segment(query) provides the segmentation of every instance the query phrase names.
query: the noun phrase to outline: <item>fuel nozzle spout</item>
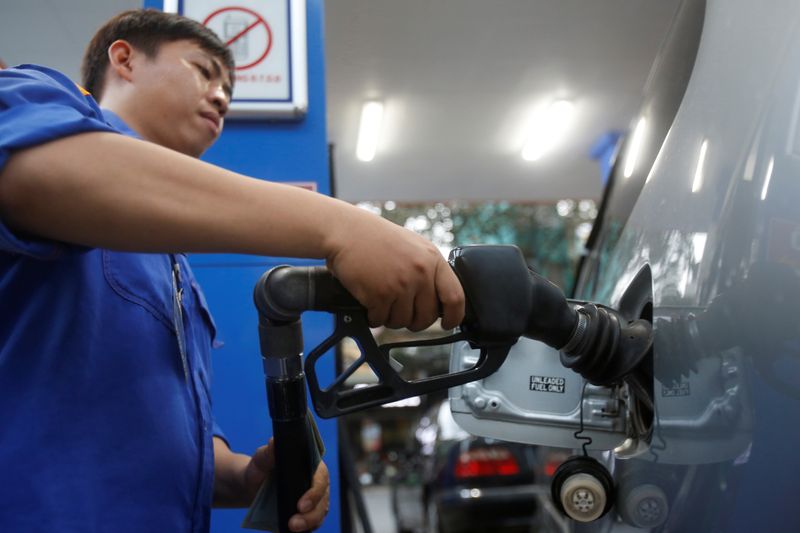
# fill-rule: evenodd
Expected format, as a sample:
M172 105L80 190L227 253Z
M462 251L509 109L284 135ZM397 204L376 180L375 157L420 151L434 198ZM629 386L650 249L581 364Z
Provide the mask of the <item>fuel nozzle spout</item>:
M571 336L566 345L560 347L560 359L563 365L582 375L588 381L597 385L608 385L620 382L640 365L652 346L652 325L646 320L627 321L612 309L591 303L582 303L572 302L577 316L577 321Z

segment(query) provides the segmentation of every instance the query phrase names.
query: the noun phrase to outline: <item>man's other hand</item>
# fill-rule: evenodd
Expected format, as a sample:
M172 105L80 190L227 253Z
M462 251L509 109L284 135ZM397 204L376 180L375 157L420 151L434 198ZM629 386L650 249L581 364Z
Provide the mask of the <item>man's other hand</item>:
M299 500L297 506L298 513L292 516L289 521L289 528L293 531L303 531L317 529L322 523L329 510L330 484L328 469L324 462L320 462L315 472L311 487ZM275 463L274 446L271 438L268 444L259 448L255 453L248 464L245 473L245 487L252 493L251 500L255 495L263 482L272 473Z
M214 436L215 470L215 480L214 503L216 507L247 507L251 504L263 482L273 474L275 462L274 447L272 441L256 450L252 457L232 452L225 441ZM319 527L329 510L330 484L328 469L324 462L320 462L315 472L311 487L299 500L297 506L298 513L290 517L289 526L292 531L312 530Z

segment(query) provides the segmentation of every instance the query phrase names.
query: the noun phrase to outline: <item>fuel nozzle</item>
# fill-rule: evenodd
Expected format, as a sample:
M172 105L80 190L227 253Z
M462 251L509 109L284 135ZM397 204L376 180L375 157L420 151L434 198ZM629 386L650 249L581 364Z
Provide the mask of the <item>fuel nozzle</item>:
M528 267L519 249L513 246L467 246L451 251L450 263L469 296L466 319L462 326L468 337L485 342L495 339L500 343L523 336L542 342L560 351L562 364L580 374L594 385L610 385L620 382L636 369L649 351L652 341L652 328L649 322L642 320L628 321L613 309L595 303L567 300L560 288Z
M299 322L301 313L312 310L329 312L335 316L335 328L330 336L308 352L302 364L316 412L321 416L328 418L486 378L501 367L512 347L523 336L537 340L562 351L562 362L596 385L610 385L628 377L647 353L651 340L649 323L642 321L627 322L611 309L590 303L569 301L558 287L531 270L517 247L476 245L453 249L448 260L462 285L466 298L466 315L458 333L435 339L425 339L379 345L370 330L365 309L341 285L325 267L276 267L265 274L256 286L255 299L259 313L264 367L268 377L278 381L300 376L302 339ZM474 367L456 372L409 381L403 378L393 364L391 350L450 344L464 340L480 353ZM326 387L322 387L318 379L316 365L322 356L346 338L352 339L361 350L361 356ZM379 382L364 388L351 388L345 381L363 364L367 364Z

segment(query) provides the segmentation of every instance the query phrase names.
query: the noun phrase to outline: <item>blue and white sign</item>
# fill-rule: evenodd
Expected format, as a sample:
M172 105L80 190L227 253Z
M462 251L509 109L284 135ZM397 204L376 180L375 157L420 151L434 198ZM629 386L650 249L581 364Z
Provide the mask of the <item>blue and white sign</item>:
M307 91L306 28L305 0L174 0L164 2L164 11L176 12L200 22L214 31L232 51L236 64L234 91L229 116L252 118L302 118L307 111L308 101Z

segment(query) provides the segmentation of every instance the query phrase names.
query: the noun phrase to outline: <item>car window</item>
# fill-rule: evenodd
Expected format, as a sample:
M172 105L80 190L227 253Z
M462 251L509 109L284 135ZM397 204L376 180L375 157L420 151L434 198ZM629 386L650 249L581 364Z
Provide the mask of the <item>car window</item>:
M590 298L597 292L594 286L607 257L615 246L642 189L660 149L664 143L682 100L692 72L699 47L706 7L706 0L686 0L678 8L674 20L656 59L645 86L643 103L618 151L593 230L587 242L585 259L579 263L575 295L581 298Z

